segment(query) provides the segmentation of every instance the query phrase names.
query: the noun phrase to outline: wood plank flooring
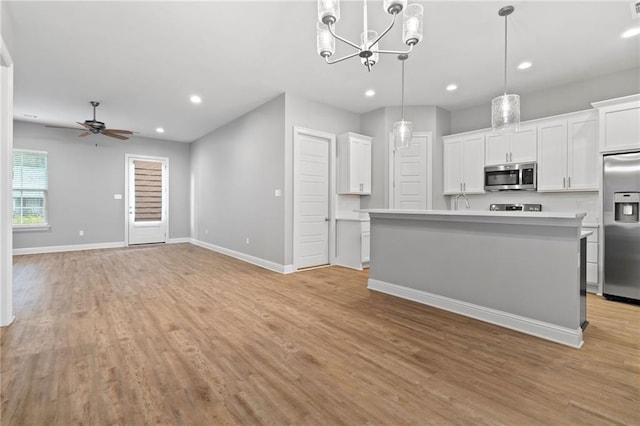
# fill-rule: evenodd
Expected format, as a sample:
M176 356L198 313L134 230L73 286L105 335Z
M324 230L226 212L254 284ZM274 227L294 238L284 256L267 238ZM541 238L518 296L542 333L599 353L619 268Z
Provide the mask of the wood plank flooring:
M583 349L578 350L366 289L367 273L332 266L283 276L189 244L19 256L14 259L15 322L1 334L1 425L134 425L153 424L176 425L315 425L580 424L640 425L640 308L588 295L589 324Z

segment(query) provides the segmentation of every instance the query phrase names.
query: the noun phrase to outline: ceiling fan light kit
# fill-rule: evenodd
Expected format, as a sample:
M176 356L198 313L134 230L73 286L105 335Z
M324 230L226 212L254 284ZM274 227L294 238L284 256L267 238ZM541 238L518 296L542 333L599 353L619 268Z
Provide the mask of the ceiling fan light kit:
M492 128L494 131L505 130L510 130L517 131L520 123L520 98L518 94L507 94L507 18L514 10L514 6L505 6L499 10L498 15L505 18L504 43L504 94L493 99L491 103L491 118Z
M415 45L421 41L423 36L423 6L419 4L412 4L407 7L407 0L383 0L383 10L392 16L391 24L380 34L368 28L368 15L367 0L363 0L363 28L359 44L350 41L336 34L335 25L340 19L340 0L318 0L317 47L317 52L329 64L334 64L358 56L369 72L378 60L380 54L409 54ZM403 27L402 36L403 42L409 47L407 51L385 50L379 50L379 42L393 27L397 17L402 12L402 23ZM355 52L334 60L329 59L335 52L335 39L357 50Z
M77 137L85 137L91 134L98 134L122 140L128 140L129 138L123 135L131 135L134 133L130 130L112 129L107 128L104 122L98 121L96 118L96 108L101 104L96 101L89 101L93 108L93 118L94 119L76 123L83 127L79 128L75 127L57 126L49 125L45 127L68 129L75 130L80 130L84 131Z

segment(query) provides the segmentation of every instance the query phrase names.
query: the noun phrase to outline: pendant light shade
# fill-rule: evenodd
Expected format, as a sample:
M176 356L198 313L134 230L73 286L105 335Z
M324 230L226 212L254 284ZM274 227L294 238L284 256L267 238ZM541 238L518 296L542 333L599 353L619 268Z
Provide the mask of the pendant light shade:
M491 106L491 118L492 128L494 131L501 130L517 130L520 123L520 99L518 94L507 94L507 18L514 10L514 6L505 6L499 10L498 14L505 18L504 43L504 94L493 99Z
M516 94L504 94L493 99L491 107L492 127L494 130L510 128L510 127L517 128L520 122L520 97Z
M394 146L396 149L407 148L410 146L411 138L412 138L413 126L412 122L403 120L394 123L393 128Z
M394 145L395 149L408 148L412 138L413 126L412 122L404 120L404 62L409 56L405 54L402 54L397 57L402 63L402 116L401 120L394 123L393 130Z

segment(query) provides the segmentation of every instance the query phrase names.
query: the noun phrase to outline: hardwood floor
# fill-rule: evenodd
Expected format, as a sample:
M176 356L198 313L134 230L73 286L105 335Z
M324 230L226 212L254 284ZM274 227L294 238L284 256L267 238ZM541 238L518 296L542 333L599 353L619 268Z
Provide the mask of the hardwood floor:
M282 276L192 245L174 245L20 256L14 258L15 323L1 332L1 425L65 425L150 424L185 425L260 424L375 425L426 424L555 424L640 424L640 307L607 301L591 294L588 299L589 325L583 349L578 350L366 289L367 273L336 267L318 269Z

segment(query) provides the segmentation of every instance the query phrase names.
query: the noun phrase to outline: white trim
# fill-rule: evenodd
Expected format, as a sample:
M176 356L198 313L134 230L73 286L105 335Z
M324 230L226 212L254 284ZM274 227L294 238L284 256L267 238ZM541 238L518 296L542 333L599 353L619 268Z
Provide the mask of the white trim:
M77 245L68 245L54 246L38 247L17 249L13 249L13 255L41 254L46 253L68 252L73 251L77 251L101 249L120 248L125 247L125 242L109 242L107 243L81 244Z
M197 246L211 250L246 262L269 270L277 273L286 274L294 272L293 265L286 265L278 264L274 262L253 256L233 250L195 239L191 239L191 243Z
M49 224L40 224L36 225L13 225L13 232L30 232L45 231L49 231L51 227Z
M337 196L336 183L336 160L337 156L336 145L336 134L295 126L293 128L293 165L292 169L293 189L293 214L292 253L293 265L291 265L294 271L298 269L297 267L298 263L296 255L296 249L298 238L297 221L299 214L299 207L296 201L299 199L298 188L296 184L296 174L299 151L297 147L297 143L299 135L306 135L316 137L322 139L326 139L329 144L329 172L328 176L329 180L329 188L328 213L329 217L328 244L328 260L331 264L335 263L335 242L336 226L335 213Z
M183 237L179 238L170 238L165 242L168 244L190 243L192 243L192 239L188 237Z
M150 156L146 155L134 154L125 153L125 201L124 205L125 223L125 228L124 239L125 245L129 246L129 205L130 201L129 196L129 171L129 160L134 159L147 160L163 162L165 167L163 169L163 191L166 195L163 199L163 209L167 209L163 213L164 220L166 224L165 238L164 243L168 242L170 233L169 226L170 222L169 217L169 158L167 157Z
M450 298L373 279L368 279L368 289L388 294L445 310L528 334L575 348L579 348L583 345L582 328L572 329L541 321Z
M431 210L433 205L433 136L432 132L414 132L413 137L426 137L425 158L425 165L426 169L425 174L426 183L425 188L426 192L425 196L426 206L426 210ZM389 177L388 185L389 193L389 208L393 210L395 201L395 189L394 187L396 150L393 144L393 135L392 131L389 135L388 143L389 155L388 159L389 169L388 177Z
M15 318L13 314L13 270L11 253L13 241L12 216L12 162L13 140L13 98L14 76L14 64L7 46L0 33L0 67L2 71L0 75L0 163L0 212L0 326L9 326Z

